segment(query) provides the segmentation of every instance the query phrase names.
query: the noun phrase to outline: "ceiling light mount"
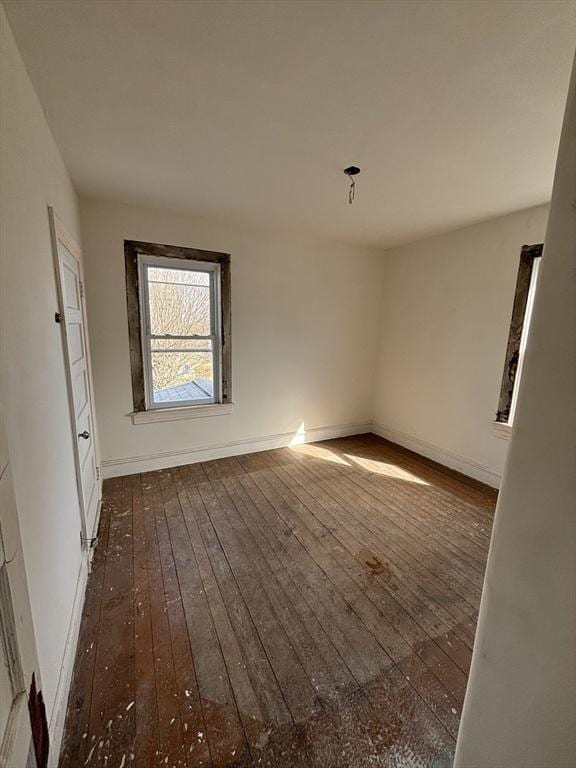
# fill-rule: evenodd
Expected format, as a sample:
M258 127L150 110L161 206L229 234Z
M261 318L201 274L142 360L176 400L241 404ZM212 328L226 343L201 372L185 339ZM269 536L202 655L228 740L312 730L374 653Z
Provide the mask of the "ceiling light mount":
M355 197L355 188L356 182L354 177L359 174L362 170L358 167L353 165L344 169L344 173L350 178L350 184L348 200L349 204L352 204Z

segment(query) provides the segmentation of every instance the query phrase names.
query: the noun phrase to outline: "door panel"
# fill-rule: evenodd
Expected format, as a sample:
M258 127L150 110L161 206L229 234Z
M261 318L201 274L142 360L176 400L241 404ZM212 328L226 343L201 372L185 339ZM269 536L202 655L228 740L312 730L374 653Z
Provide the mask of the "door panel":
M77 372L73 381L73 389L74 409L76 415L78 418L88 403L89 396L86 370L82 369Z
M65 263L63 268L64 286L64 292L66 300L66 304L67 308L79 310L80 308L80 294L78 281L78 277L73 270L72 271ZM68 251L68 256L71 257L71 255Z
M67 329L70 363L73 365L84 360L84 348L82 336L82 328L80 324L69 320Z
M98 501L96 492L97 488L96 471L95 465L91 454L82 470L82 475L84 498L84 504L87 509L91 509L92 503Z

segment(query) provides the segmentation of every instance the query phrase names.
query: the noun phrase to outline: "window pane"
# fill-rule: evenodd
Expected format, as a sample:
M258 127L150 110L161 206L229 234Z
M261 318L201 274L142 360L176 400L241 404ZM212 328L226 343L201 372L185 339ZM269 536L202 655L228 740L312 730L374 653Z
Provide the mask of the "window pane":
M204 400L213 397L213 357L211 352L177 351L151 352L153 397L155 403L165 403L192 400Z
M147 271L148 281L151 333L155 335L210 335L210 277L208 273L190 270L150 267Z

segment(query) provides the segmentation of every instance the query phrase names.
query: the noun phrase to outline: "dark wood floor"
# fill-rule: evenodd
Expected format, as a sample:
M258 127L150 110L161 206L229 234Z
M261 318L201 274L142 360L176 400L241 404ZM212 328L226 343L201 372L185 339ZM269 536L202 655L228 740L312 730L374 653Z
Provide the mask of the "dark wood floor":
M100 540L89 581L62 750L60 768L152 766L266 766L332 768L451 766L468 672L496 496L494 491L373 436L366 435L108 480L105 484Z

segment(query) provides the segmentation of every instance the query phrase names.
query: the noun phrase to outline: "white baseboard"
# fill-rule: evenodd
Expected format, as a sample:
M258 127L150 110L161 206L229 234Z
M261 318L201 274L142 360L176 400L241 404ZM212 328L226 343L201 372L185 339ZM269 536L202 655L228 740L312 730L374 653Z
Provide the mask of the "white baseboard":
M416 437L377 423L373 423L371 431L375 434L400 445L455 470L495 488L500 488L501 475L473 460Z
M83 552L76 587L72 611L55 698L49 721L49 768L57 768L58 764L63 733L68 699L76 653L89 569L88 553Z
M294 445L365 433L372 431L372 423L311 428L301 432L289 432L240 440L176 451L170 451L147 455L107 460L101 462L103 477L108 478L168 468L193 463Z

